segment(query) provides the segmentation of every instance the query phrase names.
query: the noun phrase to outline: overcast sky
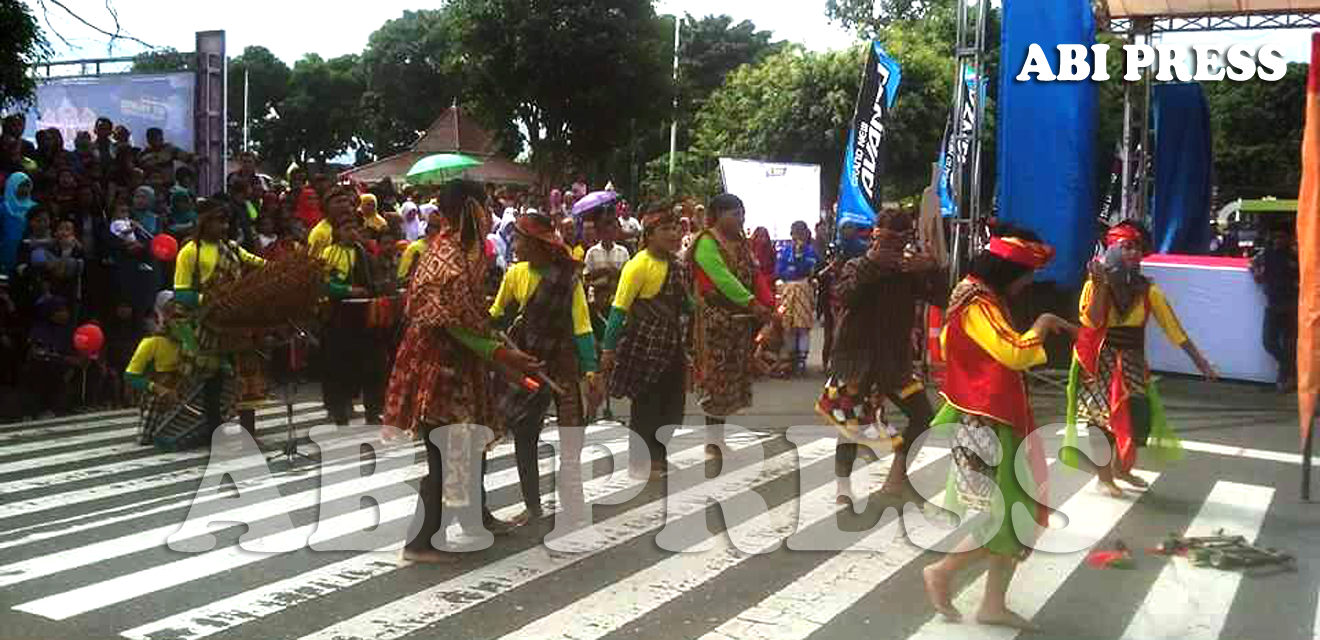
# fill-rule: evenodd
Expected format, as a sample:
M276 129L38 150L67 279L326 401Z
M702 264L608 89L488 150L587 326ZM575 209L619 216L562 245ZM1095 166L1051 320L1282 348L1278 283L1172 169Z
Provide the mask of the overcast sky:
M111 0L125 31L153 45L193 51L195 31L219 29L227 31L228 49L235 55L248 45L263 45L290 64L311 51L328 58L362 51L369 35L387 20L400 16L404 10L441 5L413 0L374 0L349 4L316 0L226 0L219 2L144 0ZM815 50L847 47L853 40L852 35L825 19L824 0L658 0L658 13L688 12L698 16L710 13L726 13L737 19L751 19L759 28L772 31L777 39L802 43ZM1168 36L1166 41L1180 43L1279 42L1290 61L1306 61L1309 44L1306 30L1281 31L1227 32ZM70 40L72 47L50 35L58 59L107 56L107 38L78 23L50 3L50 26ZM63 0L64 4L95 25L113 30L114 21L102 0ZM143 50L139 44L124 41L108 55L132 55ZM38 0L24 0L36 8Z

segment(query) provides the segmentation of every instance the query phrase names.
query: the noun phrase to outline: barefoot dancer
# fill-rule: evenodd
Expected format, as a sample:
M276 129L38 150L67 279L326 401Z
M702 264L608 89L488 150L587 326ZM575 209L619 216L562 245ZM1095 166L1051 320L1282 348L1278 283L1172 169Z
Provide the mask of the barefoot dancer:
M925 301L943 308L948 299L947 278L926 252L904 256L904 249L912 235L912 217L894 210L883 211L866 254L845 262L834 288L837 322L833 357L828 365L830 376L816 410L845 434L836 448L836 470L839 504L851 503L853 495L849 477L858 453L857 438L876 422L876 402L888 397L908 418L908 427L894 448L895 454L882 493L898 494L907 490L907 462L915 452L906 447L927 430L934 412L922 381L913 374L912 334L918 302Z
M420 258L408 292L405 316L408 322L386 396L384 422L422 439L427 452L428 474L421 479L419 500L403 553L406 560L441 562L457 558L444 552L446 526L454 519L454 508L480 501L486 527L496 534L509 530L505 523L497 523L484 507L485 495L481 477L472 477L465 461L483 454L479 436L466 425L485 425L498 435L504 430L493 406L489 376L491 360L516 371L533 372L540 367L535 358L520 351L502 348L489 332L489 314L482 304L487 262L483 243L491 217L480 203L484 198L480 186L454 181L443 186L439 198L446 225ZM445 432L447 440L437 444L429 437L433 428L456 424ZM449 450L448 462L456 467L444 474L441 446Z
M1016 529L1011 514L1018 503L1035 512L1036 523L1045 523L1044 507L1035 499L1037 486L1044 481L1045 463L1043 450L1025 440L1035 428L1022 371L1045 362L1044 336L1073 328L1057 316L1043 313L1028 332L1020 335L1011 325L1007 302L1029 284L1035 271L1046 264L1054 252L1031 233L1006 227L972 263L971 272L954 290L949 301L948 318L941 340L948 362L946 383L942 394L948 402L931 423L942 429L950 426L955 431L948 508L962 514L969 509L990 517L981 524L987 528L967 537L954 552L924 569L927 595L937 611L952 621L962 618L952 602L951 586L960 570L983 559L991 562L985 593L976 618L981 623L1032 629L1032 624L1006 608L1006 593L1017 563L1030 552L1023 540L1032 540L1037 532ZM1027 455L1033 478L1023 486L1015 472L1015 460L1021 446L1028 446ZM1000 461L992 467L986 461Z
M1138 272L1145 244L1143 231L1133 223L1123 222L1112 228L1106 235L1107 250L1103 260L1090 263L1090 278L1084 286L1080 302L1080 318L1084 327L1076 344L1068 389L1067 436L1064 447L1076 447L1078 421L1097 428L1109 442L1113 453L1110 464L1096 470L1103 488L1116 498L1123 494L1115 479L1143 489L1147 483L1132 473L1138 447L1147 446L1151 454L1167 460L1181 457L1181 443L1166 421L1158 390L1149 375L1145 355L1145 327L1152 314L1171 342L1181 347L1206 377L1213 380L1217 374L1188 337L1159 287ZM1075 467L1079 462L1072 451L1065 448L1062 460Z

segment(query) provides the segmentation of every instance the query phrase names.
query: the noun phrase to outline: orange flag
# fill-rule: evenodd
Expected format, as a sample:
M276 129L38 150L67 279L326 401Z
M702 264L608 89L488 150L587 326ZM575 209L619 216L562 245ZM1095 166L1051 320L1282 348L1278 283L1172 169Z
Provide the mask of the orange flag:
M1298 341L1297 346L1298 396L1301 442L1305 447L1320 392L1320 33L1313 33L1301 164L1302 171L1297 220L1297 232L1301 278L1298 312Z

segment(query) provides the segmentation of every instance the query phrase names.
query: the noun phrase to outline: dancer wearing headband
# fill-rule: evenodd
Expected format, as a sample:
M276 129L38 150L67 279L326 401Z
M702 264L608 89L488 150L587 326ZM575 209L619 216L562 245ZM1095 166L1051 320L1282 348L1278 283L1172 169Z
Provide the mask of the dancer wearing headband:
M931 423L936 430L953 430L953 459L946 507L964 517L962 522L974 522L971 534L951 553L923 570L926 589L931 605L948 620L960 620L962 614L953 606L951 588L959 572L977 561L990 560L985 594L975 618L981 623L1031 629L1033 624L1007 608L1006 593L1017 563L1026 557L1030 548L1021 541L1034 539L1038 526L1025 531L1015 525L1012 514L1018 504L1035 514L1036 525L1044 526L1046 513L1039 489L1045 478L1045 455L1038 438L1027 439L1036 428L1022 371L1046 363L1045 336L1077 329L1056 315L1042 314L1027 333L1019 333L1011 323L1008 303L1031 283L1034 272L1047 264L1054 252L1031 232L1010 228L1001 228L985 250L973 260L970 274L953 290L940 343L947 359L946 382L941 394L947 403ZM1023 446L1032 477L1020 480L1013 464Z
M1148 484L1132 473L1139 447L1146 446L1151 454L1167 461L1181 456L1181 442L1167 423L1158 391L1148 372L1145 350L1145 327L1152 315L1171 342L1183 349L1200 371L1210 380L1217 378L1215 371L1186 334L1160 288L1140 274L1140 263L1147 245L1143 230L1132 222L1122 222L1109 230L1105 238L1106 254L1089 265L1089 278L1084 286L1080 302L1080 319L1083 327L1076 342L1068 389L1067 434L1062 460L1073 467L1081 466L1075 452L1078 422L1098 429L1108 440L1112 454L1107 465L1096 469L1103 488L1116 498L1123 494L1116 480L1144 489Z
M679 220L669 202L657 202L643 207L643 233L639 251L623 268L603 340L601 369L608 377L608 389L612 397L629 397L632 401L629 429L634 433L634 442L630 449L629 475L659 479L667 473L666 453L656 437L662 427L683 423L687 388L686 379L688 364L688 321L692 307L687 294L690 277L687 266L676 257L681 242ZM640 456L641 450L650 452L650 469Z

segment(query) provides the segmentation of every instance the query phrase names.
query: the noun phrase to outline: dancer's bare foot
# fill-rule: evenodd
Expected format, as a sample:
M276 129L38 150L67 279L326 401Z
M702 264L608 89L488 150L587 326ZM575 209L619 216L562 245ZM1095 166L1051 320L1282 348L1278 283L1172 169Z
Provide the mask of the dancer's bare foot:
M1120 498L1124 495L1123 491L1115 482L1111 481L1107 482L1101 481L1096 484L1096 490L1104 493L1108 493L1111 498Z
M1000 611L993 611L979 610L976 616L976 620L979 624L1008 627L1026 631L1040 631L1039 626L1008 609L1004 609Z
M1149 484L1143 479L1129 472L1116 475L1117 479L1138 488L1148 488Z
M403 559L410 562L415 562L433 564L450 564L458 562L460 558L457 554L448 553L436 550L411 550L405 549L402 555Z
M960 622L962 618L961 614L953 604L949 590L949 579L945 572L939 569L934 565L924 567L923 572L926 593L933 608L950 622Z

